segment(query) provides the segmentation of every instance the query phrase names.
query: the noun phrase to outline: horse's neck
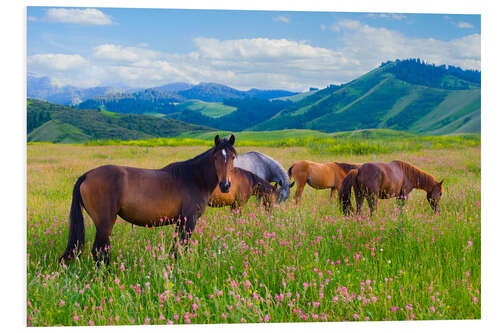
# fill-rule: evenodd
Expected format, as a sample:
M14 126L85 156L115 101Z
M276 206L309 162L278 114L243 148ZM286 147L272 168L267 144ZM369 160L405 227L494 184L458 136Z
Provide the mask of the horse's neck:
M192 161L191 165L193 176L197 179L196 184L200 189L201 191L205 191L211 193L215 188L217 186L218 180L214 162L208 155Z
M432 176L429 175L424 173L417 169L415 169L415 175L411 180L413 188L423 190L427 192L433 191L432 190L433 185L434 187L435 181ZM409 178L408 175L407 178Z

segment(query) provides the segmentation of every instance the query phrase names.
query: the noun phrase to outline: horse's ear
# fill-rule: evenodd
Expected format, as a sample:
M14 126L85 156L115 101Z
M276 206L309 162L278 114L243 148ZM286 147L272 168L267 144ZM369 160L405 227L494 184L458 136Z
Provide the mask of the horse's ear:
M278 188L278 183L274 183L273 188L273 189L275 192Z
M443 178L439 183L439 185L442 185L443 184L445 179Z
M218 134L215 136L215 137L214 141L216 146L219 145L220 141L220 138Z
M234 145L235 139L234 135L232 133L229 140L229 143L232 145Z
M295 181L291 183L289 187L291 188L292 187L295 185Z

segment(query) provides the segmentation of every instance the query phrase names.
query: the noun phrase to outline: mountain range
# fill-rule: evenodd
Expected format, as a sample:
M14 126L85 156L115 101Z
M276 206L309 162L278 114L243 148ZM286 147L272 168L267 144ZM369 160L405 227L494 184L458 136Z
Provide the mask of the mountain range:
M298 93L284 90L262 90L253 88L247 91L238 90L221 84L213 83L200 83L196 85L182 82L177 82L151 88L98 87L90 88L79 88L72 86L59 86L53 83L51 79L45 76L38 76L28 72L27 79L27 97L34 99L44 100L48 102L65 105L78 106L81 108L96 108L96 106L102 106L108 109L108 104L112 104L119 100L124 104L130 104L129 100L141 100L143 104L148 101L152 104L157 102L159 99L170 102L181 102L194 99L209 102L221 102L225 99L230 98L252 98L267 99L292 96ZM144 105L140 108L136 108L129 112L122 111L121 113L145 113L140 111L146 106ZM151 109L157 109L157 107L151 107Z
M350 82L340 85L331 85L324 89L313 90L303 93L295 93L284 90L262 90L254 89L243 91L215 83L202 83L195 85L179 82L153 88L114 91L109 88L95 88L81 91L64 88L58 93L50 94L50 83L47 78L37 78L36 84L28 82L28 95L44 100L64 95L64 91L76 94L80 99L93 93L100 93L79 103L74 108L64 107L65 114L89 114L93 117L79 117L80 121L103 122L139 132L135 133L123 132L125 138L138 138L145 135L150 137L179 135L182 131L190 133L195 130L199 133L214 129L232 131L261 131L291 129L309 129L328 133L373 128L401 130L418 134L431 134L436 135L460 133L479 133L481 108L481 75L479 71L465 70L452 66L438 66L427 64L417 59L387 61L378 67ZM46 127L58 125L57 121L82 129L82 125L74 121L70 122L59 113L54 114ZM142 125L138 127L132 123L151 124L156 122L162 125L163 131L157 131ZM35 131L41 125L32 121L27 130ZM29 100L28 113L31 105L36 105L39 110L41 101ZM32 135L28 138L37 141L42 138ZM166 126L172 126L173 131L166 131ZM98 138L107 137L103 131ZM89 136L93 139L97 138L95 133Z

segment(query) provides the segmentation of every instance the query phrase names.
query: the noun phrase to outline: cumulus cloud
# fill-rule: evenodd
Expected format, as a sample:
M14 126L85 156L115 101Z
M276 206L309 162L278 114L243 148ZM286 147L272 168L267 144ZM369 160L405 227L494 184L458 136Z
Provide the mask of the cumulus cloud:
M337 30L341 37L337 47L333 48L317 47L308 42L283 39L258 38L223 40L212 38L198 37L193 40L195 48L191 53L176 54L157 51L145 44L134 46L119 45L110 43L97 46L86 59L78 55L50 54L39 54L28 57L28 71L56 78L58 82L79 86L100 85L125 85L133 87L152 87L170 82L181 81L192 83L207 82L216 82L242 89L254 88L304 90L311 86L323 87L329 84L347 82L378 66L382 61L418 57L429 63L458 65L464 68L480 69L480 34L474 34L448 41L443 41L431 38L414 38L390 29L373 27L356 20L343 20L324 29Z
M94 48L93 53L93 58L104 61L109 61L115 63L135 63L141 61L154 59L158 58L160 54L158 52L148 49L145 47L126 47L118 45L110 44L104 44L98 46Z
M113 23L111 17L105 14L101 11L97 9L93 8L82 9L64 8L49 8L46 14L45 19L52 22L65 23L75 24L90 25L108 25Z
M65 71L77 68L87 64L87 60L81 56L77 54L37 54L28 57L28 65L37 68L44 68L49 70L58 71Z
M343 33L343 37L344 45L339 50L342 54L359 60L361 73L372 68L381 62L387 60L401 59L413 57L417 57L431 63L457 65L469 69L471 68L476 69L480 68L480 34L473 34L460 38L448 41L443 41L431 38L416 38L408 37L396 31L384 28L377 28L358 22L356 23L351 20L340 21L337 26Z

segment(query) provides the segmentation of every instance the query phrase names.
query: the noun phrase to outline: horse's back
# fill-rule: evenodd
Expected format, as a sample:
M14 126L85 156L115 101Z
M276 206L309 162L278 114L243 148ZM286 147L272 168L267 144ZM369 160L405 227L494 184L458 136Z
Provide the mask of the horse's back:
M359 183L364 185L373 191L378 192L383 192L392 195L399 193L403 184L403 178L404 176L400 168L395 164L391 162L388 163L384 162L369 162L371 163L366 163L359 167L357 179Z
M335 184L334 180L335 180L334 173L332 169L328 164L324 163L318 163L306 160L302 160L294 163L292 171L292 175L299 181L306 181L312 187L316 189L324 189L333 187Z
M268 180L273 177L272 170L268 164L264 154L255 151L251 151L237 156L234 162L234 166L245 170L253 173L261 178Z
M168 218L175 218L181 213L182 205L182 196L183 186L174 176L162 170L137 168L114 165L105 165L87 172L85 181L81 184L81 192L85 207L92 216L100 214L119 215L129 222L140 225L152 225Z

